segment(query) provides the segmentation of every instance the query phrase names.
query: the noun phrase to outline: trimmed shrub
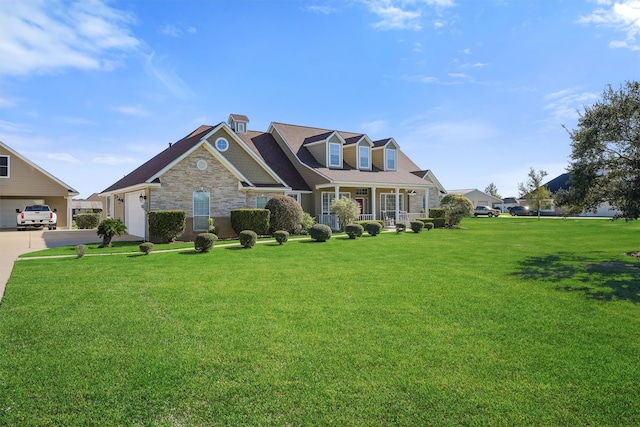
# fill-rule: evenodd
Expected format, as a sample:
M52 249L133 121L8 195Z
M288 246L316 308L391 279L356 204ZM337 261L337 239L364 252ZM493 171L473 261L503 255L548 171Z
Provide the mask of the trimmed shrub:
M445 215L446 213L444 208L430 208L429 211L429 217L432 218L445 218Z
M428 231L429 231L434 228L434 223L432 222L428 222L424 223L424 228Z
M362 225L354 223L350 223L345 226L345 231L347 235L348 235L350 239L355 239L358 237L362 236L363 232L364 232L364 228Z
M281 245L287 242L290 234L285 230L279 230L275 232L274 233L274 237L277 242Z
M404 232L406 229L406 224L402 223L396 223L395 228L397 233Z
M309 231L311 238L319 242L324 242L330 239L332 235L332 231L330 227L326 225L322 224L315 224Z
M304 211L300 225L300 229L299 233L305 235L309 233L309 229L315 225L316 221L314 217L312 217L309 213L305 212Z
M217 240L217 235L210 233L201 233L197 235L194 243L196 251L203 253L209 252L213 248L215 243Z
M139 247L140 251L145 255L147 255L153 250L154 246L155 245L151 242L145 242L139 245Z
M111 247L111 242L113 237L118 236L123 236L126 232L126 226L120 219L110 218L106 218L100 222L97 228L97 235L103 239L103 241L99 248Z
M427 223L431 223L433 224L433 228L441 228L445 227L445 225L446 221L444 217L442 218L418 218L417 220L421 221L426 225Z
M75 219L77 227L80 229L90 229L97 228L100 221L100 215L98 214L84 213L86 214L77 214Z
M242 230L250 230L260 235L264 235L268 234L270 219L270 211L267 209L244 208L240 209L231 210L230 215L231 225L235 233L239 235Z
M291 197L283 195L275 195L266 202L265 209L270 210L269 229L272 232L279 230L284 230L292 234L299 234L301 227L301 223L303 219L303 210L301 206L296 200Z
M76 250L77 258L81 258L86 254L87 248L84 244L79 244L76 246Z
M359 221L355 221L353 222L362 225L365 229L366 231L366 226L368 223L375 222L379 224L382 230L385 226L384 221L382 220L363 220Z
M411 221L410 224L410 226L413 232L416 233L420 233L424 227L424 223L421 221Z
M185 231L186 225L186 211L182 210L160 210L156 211L148 211L149 231L152 240L165 243L172 242Z
M218 235L219 233L219 229L218 227L214 225L214 220L213 218L209 218L208 221L209 225L208 228L208 232L212 234Z
M239 239L240 243L243 248L251 248L256 244L258 235L257 237L257 233L251 230L242 230L239 234Z
M365 226L365 228L368 234L372 236L375 236L379 234L383 228L383 227L379 222L375 221L370 221L372 222L368 222Z

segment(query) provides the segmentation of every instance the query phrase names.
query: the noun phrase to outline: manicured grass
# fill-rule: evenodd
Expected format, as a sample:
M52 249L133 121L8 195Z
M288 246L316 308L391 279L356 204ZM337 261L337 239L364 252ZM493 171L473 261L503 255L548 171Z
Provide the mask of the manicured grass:
M139 254L95 257L26 260L17 262L0 309L0 425L456 425L640 425L640 339L640 261L623 253L640 249L640 223L566 219L470 218L462 222L465 229L391 233L351 240L341 236L324 243L296 241L260 244L251 249L217 247L205 255L191 251Z

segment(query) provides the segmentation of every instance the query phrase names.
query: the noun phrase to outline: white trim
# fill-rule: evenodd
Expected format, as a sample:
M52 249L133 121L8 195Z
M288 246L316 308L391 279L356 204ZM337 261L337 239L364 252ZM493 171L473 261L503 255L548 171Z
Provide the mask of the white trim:
M343 155L342 150L342 146L340 143L336 142L332 142L328 141L326 145L327 147L327 167L332 168L338 168L342 167L342 159ZM332 155L331 150L332 146L337 146L338 148L338 160L337 164L335 164L331 162L332 158Z
M7 170L7 174L6 176L0 175L0 178L10 178L11 176L11 172L10 174L11 168L11 156L9 155L0 155L0 159L1 158L5 157L7 160L7 164L6 166Z
M227 139L223 137L219 137L215 139L214 145L215 147L218 151L223 152L227 151L229 148L229 143ZM219 146L219 142L221 142L224 141L225 147L223 148Z
M371 147L358 144L357 147L356 151L357 161L357 169L362 170L371 170L372 166L372 156ZM367 165L363 166L361 164L360 159L361 161L360 149L366 149L367 151Z
M23 161L48 177L67 190L70 196L76 196L80 194L79 192L38 166L37 165L15 151L2 142L0 140L0 146L7 150L8 152L17 157Z
M397 171L398 167L398 149L396 148L386 148L385 146L384 153L384 170L387 171ZM388 153L390 153L391 152L395 153L394 154L394 163L393 167L389 167L389 162Z
M162 184L158 183L141 183L143 184L138 184L131 186L117 189L100 193L98 195L102 197L105 197L122 193L126 193L131 192L143 190L150 188L160 188Z

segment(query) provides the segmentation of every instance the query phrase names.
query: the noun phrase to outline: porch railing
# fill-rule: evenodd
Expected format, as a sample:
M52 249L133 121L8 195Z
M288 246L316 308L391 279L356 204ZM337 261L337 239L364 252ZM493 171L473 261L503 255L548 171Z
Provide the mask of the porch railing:
M409 226L411 221L424 216L424 214L418 213L408 213L400 210L398 218L396 221L396 211L381 211L380 219L384 220L386 226L392 226L398 223L403 223ZM334 230L338 230L338 221L337 216L330 214L317 214L317 223L327 225ZM374 220L374 214L361 214L357 219L362 221L367 220Z

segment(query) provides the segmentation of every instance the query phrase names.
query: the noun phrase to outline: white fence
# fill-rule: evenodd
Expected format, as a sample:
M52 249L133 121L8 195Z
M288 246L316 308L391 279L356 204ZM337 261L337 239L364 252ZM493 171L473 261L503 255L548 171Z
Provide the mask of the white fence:
M393 226L397 223L403 223L409 226L411 221L413 221L420 217L424 217L424 213L408 213L404 211L400 211L398 214L398 220L396 220L396 211L381 211L380 219L384 220L385 226ZM327 225L334 230L338 230L338 220L335 214L319 214L317 217L317 223ZM361 214L357 219L361 221L369 220L374 220L374 214Z

